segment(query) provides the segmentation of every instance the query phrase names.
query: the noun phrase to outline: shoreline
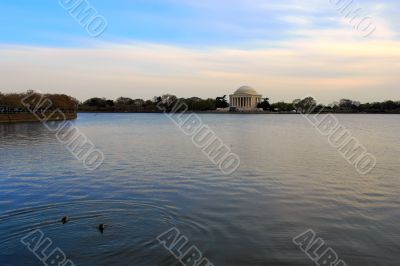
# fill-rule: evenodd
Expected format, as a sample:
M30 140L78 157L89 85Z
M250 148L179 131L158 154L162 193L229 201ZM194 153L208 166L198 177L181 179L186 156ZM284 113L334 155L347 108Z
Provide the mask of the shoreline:
M21 114L0 114L0 124L11 124L20 123L41 122L35 115L28 113ZM230 112L208 111L193 111L185 113L189 114L197 114L236 115L301 115L300 113L286 112ZM73 120L77 119L79 114L165 114L162 112L122 112L100 111L80 111L76 113L66 113L66 120ZM336 113L332 112L320 113L323 114L328 114L361 115L400 115L400 113L387 113L389 112L381 113L348 113L338 112ZM59 121L64 120L57 117L50 118L46 121ZM311 114L317 114L313 113Z
M0 124L12 124L16 123L33 122L41 122L34 114L30 113L15 113L13 114L0 114ZM67 120L73 120L77 118L77 113L65 113L66 119ZM63 119L57 116L52 116L54 117L50 117L47 121L59 121L63 120Z
M257 114L263 115L261 114L270 115L278 114L283 115L301 115L301 113L287 112L271 112L267 111L259 112L232 112L210 111L187 111L185 113L209 114L239 114L237 115L246 114ZM108 114L159 114L163 114L164 112L158 111L154 111L132 112L126 112L104 111L78 111L77 113L84 113L103 114L101 113ZM323 112L320 114L352 114L356 115L367 114L376 115L380 114L395 115L395 114L400 115L400 112L376 112L372 113L364 112L353 113L349 112ZM316 113L309 113L312 114L318 114Z

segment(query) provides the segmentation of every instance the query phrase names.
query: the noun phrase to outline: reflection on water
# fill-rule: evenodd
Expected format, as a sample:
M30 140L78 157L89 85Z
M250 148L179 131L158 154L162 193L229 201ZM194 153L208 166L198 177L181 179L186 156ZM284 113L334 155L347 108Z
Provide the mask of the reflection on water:
M225 115L205 114L200 116L241 159L241 168L231 176L225 176L162 114L81 114L75 125L105 153L106 162L94 172L86 170L42 125L33 123L0 126L0 265L40 265L39 261L21 244L20 239L35 229L40 229L77 265L179 265L175 258L158 243L156 236L172 227L177 228L216 265L314 265L292 242L292 238L310 228L326 241L348 265L399 265L400 229L397 225L400 218L399 141L400 115L338 115L339 120L379 159L376 169L366 176L361 176L299 115ZM101 223L109 225L102 235L96 228ZM59 220L67 214L72 221L64 225Z

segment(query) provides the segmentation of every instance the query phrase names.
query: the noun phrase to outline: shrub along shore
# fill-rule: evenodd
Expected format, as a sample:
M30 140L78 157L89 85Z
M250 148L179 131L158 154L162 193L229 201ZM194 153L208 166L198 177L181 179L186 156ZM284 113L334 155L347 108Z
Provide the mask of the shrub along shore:
M36 122L39 121L38 116L45 116L48 121L60 120L61 118L53 113L57 110L62 112L67 120L76 119L77 115L78 102L75 98L62 94L42 94L32 91L28 91L25 93L16 93L4 94L0 92L0 123L32 122Z

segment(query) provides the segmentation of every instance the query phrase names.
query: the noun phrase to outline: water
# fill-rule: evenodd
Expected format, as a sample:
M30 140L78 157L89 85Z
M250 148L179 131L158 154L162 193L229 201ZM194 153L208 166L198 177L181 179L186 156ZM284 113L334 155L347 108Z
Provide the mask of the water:
M0 126L0 265L43 265L19 240L30 232L38 228L77 265L181 265L176 259L160 245L156 238L161 233L175 226L215 265L315 265L292 241L293 237L311 228L349 265L400 265L400 210L399 150L400 115L336 115L341 123L379 159L374 171L362 177L304 118L296 115L228 115L202 114L201 117L241 159L240 169L231 176L223 175L170 120L160 114L81 114L75 125L105 153L106 159L103 165L94 172L86 170L52 134L40 124L31 123ZM103 235L96 228L102 222L109 226ZM64 226L59 220L67 214L72 220Z

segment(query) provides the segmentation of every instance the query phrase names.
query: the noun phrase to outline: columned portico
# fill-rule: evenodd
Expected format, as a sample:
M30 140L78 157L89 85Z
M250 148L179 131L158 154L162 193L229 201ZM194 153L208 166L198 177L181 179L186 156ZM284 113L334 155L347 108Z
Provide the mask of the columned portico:
M246 86L242 86L244 87L239 88L234 94L230 95L230 107L234 107L238 109L239 110L244 110L249 111L257 109L257 105L261 102L261 99L262 95L259 95L253 88Z

